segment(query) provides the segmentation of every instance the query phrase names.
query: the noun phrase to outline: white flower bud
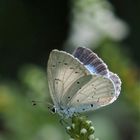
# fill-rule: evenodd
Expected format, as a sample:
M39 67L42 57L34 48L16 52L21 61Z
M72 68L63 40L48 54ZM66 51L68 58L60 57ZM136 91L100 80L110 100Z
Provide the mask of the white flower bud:
M72 128L69 126L67 126L66 129L69 130Z
M68 140L76 140L72 138L71 138Z
M92 126L89 128L94 131L94 127Z
M89 136L89 140L94 140L94 135L92 134Z
M86 122L88 125L92 124L92 121L87 120Z
M87 130L84 128L82 128L80 132L80 133L84 134L87 133Z
M72 126L73 130L75 128L75 124L73 122Z

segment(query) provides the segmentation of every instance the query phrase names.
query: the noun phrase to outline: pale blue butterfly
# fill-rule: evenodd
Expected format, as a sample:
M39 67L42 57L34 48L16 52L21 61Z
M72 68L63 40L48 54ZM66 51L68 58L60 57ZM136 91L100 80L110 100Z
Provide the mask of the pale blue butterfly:
M49 57L47 70L48 76L48 81L50 92L54 105L52 109L53 112L57 112L60 115L65 118L70 118L73 114L78 113L95 110L99 108L107 105L115 101L118 97L120 93L121 87L121 81L119 77L115 74L109 71L106 64L94 53L89 49L87 48L79 47L74 51L73 55L63 51L53 50L51 52Z

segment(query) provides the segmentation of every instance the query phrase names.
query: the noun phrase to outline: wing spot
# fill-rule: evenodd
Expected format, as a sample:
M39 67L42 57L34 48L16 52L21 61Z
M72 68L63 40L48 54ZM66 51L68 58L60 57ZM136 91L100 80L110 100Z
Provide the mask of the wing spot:
M78 84L80 84L79 80L77 83Z
M70 96L68 96L68 99L70 99Z
M76 101L79 102L79 100Z
M83 108L82 110L84 111L86 109Z
M55 77L55 83L58 84L58 81L62 81L60 79L56 79Z
M59 79L55 78L55 81L62 81Z
M68 63L64 63L64 65L68 65Z
M91 107L93 107L93 104L91 104Z

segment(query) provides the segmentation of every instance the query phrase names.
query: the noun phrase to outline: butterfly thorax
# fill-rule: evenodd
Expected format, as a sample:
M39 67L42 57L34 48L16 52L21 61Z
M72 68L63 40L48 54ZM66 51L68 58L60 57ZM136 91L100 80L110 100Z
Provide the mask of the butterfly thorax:
M55 107L54 105L54 109L52 109L56 111L53 113L57 113L63 118L69 118L70 117L75 113L74 108L70 108L68 107L66 108L62 106L60 107Z

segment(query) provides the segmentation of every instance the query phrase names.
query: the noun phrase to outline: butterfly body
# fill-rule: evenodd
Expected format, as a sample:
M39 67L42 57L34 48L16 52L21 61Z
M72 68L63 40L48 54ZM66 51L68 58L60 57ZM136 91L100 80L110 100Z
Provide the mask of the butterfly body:
M57 112L61 117L67 118L71 117L74 113L80 113L88 111L91 111L107 105L115 101L120 93L121 86L121 82L118 76L115 74L109 71L106 64L94 53L90 50L86 48L78 47L72 55L63 51L53 50L50 54L47 71L48 73L48 82L51 96L54 103L53 111Z
M55 113L57 113L63 118L67 118L71 117L74 113L76 113L74 108L65 108L61 107L57 108L54 106L55 110Z
M73 114L82 113L80 112L85 112L85 109L87 111L90 107L94 107L94 105L92 104L90 105L84 105L81 107L75 108L77 107L70 107L64 108L66 107L59 107L61 106L57 107L53 106L52 111L53 113L57 113L63 118L68 118L73 116Z

